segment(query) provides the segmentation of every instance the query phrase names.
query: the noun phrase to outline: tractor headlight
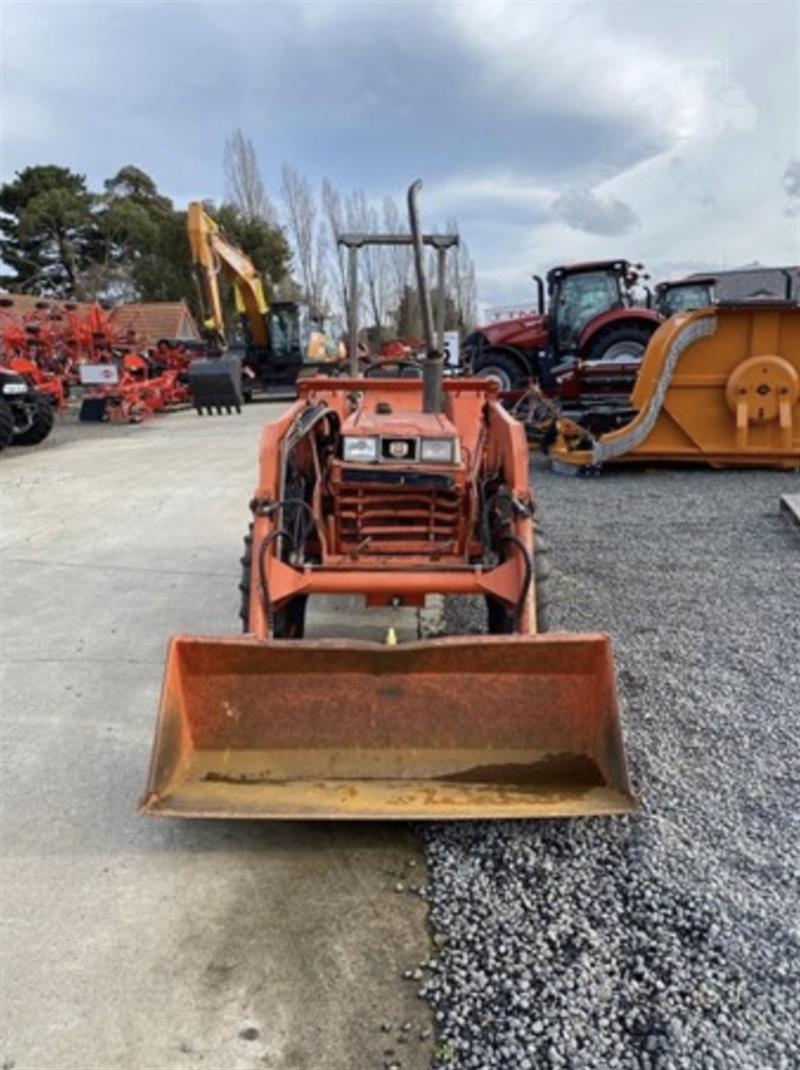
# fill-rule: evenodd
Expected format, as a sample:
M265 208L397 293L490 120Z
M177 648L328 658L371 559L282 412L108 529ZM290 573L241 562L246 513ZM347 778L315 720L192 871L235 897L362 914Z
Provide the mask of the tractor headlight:
M352 436L344 436L343 441L343 460L350 462L376 462L378 458L378 451L379 441L377 436L366 436L362 437Z
M421 443L420 457L422 462L433 463L453 463L455 459L455 440L439 438L422 438Z
M2 391L4 395L19 395L27 393L28 387L24 381L16 381L6 382L3 386Z

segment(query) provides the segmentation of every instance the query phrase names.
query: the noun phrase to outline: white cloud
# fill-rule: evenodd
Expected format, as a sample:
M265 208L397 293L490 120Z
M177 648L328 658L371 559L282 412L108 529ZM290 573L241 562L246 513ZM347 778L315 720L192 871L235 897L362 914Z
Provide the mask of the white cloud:
M240 124L254 141L269 179L287 158L317 182L327 173L343 186L364 188L377 202L419 174L426 180L422 206L429 225L455 215L475 255L484 298L495 304L526 295L529 273L566 260L626 255L672 273L739 262L797 262L800 257L797 206L798 54L786 45L798 37L798 8L782 0L742 1L721 6L716 0L510 2L493 0L429 3L302 0L262 4L226 2L174 3L4 2L2 6L2 146L4 173L32 163L60 162L87 174L94 185L127 162L149 169L163 189L219 196L222 188L221 157L225 134Z
M517 3L512 0L475 0L469 3L454 2L449 8L459 41L470 49L474 73L485 89L533 112L621 117L650 128L655 135L668 138L699 136L732 125L745 128L753 123L753 108L742 88L729 85L723 63L681 55L670 32L643 34L624 23L614 24L614 8L627 9L629 4L566 2ZM646 5L655 25L669 7L652 3Z
M587 182L567 183L553 194L553 210L548 219L534 218L505 247L505 256L478 248L479 282L490 300L521 299L527 294L529 271L573 259L624 255L643 260L659 275L752 262L791 263L800 260L799 228L786 225L785 205L776 179L785 163L784 145L798 145L798 57L781 47L785 40L797 37L797 11L784 4L729 6L726 20L719 22L717 4L602 4L570 6L569 35L553 53L544 23L556 17L539 5L516 42L529 57L535 20L540 34L538 52L546 58L535 74L514 68L517 91L528 93L528 107L551 99L551 91L537 92L537 79L552 76L562 112L627 113L631 122L652 120L661 135L660 148L635 162ZM487 213L499 200L539 208L547 193L538 188L535 172L504 180L484 196ZM506 4L494 4L490 13L466 16L488 38L501 17L521 21L531 4L509 14ZM634 9L647 12L648 30L633 17L625 28L613 24ZM791 194L797 180L793 162L784 173L784 190ZM690 8L694 24L692 36L683 37L680 24ZM463 181L462 188L478 192L490 178ZM500 65L503 41L490 50ZM476 27L475 46L478 51L481 34Z

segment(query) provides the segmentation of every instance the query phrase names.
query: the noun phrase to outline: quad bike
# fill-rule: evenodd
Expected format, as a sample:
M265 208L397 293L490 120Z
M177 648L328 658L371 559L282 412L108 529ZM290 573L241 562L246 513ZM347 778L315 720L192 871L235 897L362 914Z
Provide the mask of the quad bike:
M54 408L48 397L37 392L23 376L5 365L0 365L0 450L10 445L35 445L47 438L52 431L55 420Z

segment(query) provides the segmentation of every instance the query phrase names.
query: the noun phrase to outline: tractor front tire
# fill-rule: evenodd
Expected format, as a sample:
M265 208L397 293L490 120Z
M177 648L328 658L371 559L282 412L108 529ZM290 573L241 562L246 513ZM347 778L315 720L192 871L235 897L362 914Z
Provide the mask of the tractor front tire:
M285 606L273 613L273 638L302 639L304 633L305 615L307 596L301 595L294 598ZM253 566L253 526L251 523L244 539L244 547L240 563L243 568L239 585L240 597L240 609L239 613L243 633L247 633L249 629L251 575Z
M14 420L12 410L6 401L0 398L0 452L11 444L14 436Z
M31 425L24 431L15 435L13 440L15 445L35 445L45 440L52 432L55 420L54 407L48 398L40 395L34 400L34 411Z

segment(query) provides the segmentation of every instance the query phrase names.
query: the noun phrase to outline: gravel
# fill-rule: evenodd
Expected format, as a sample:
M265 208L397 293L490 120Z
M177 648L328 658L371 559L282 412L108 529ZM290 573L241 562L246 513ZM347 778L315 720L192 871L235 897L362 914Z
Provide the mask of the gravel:
M587 480L556 477L537 460L534 475L541 520L552 544L551 629L608 630L614 638L630 766L641 809L629 817L560 821L448 824L424 826L434 955L419 991L435 1011L437 1067L516 1070L696 1070L789 1070L800 1065L800 997L797 878L798 818L798 728L800 720L800 538L779 512L779 495L797 489L796 476L780 473L662 469L622 471ZM483 607L449 601L446 610L450 631L478 630Z

